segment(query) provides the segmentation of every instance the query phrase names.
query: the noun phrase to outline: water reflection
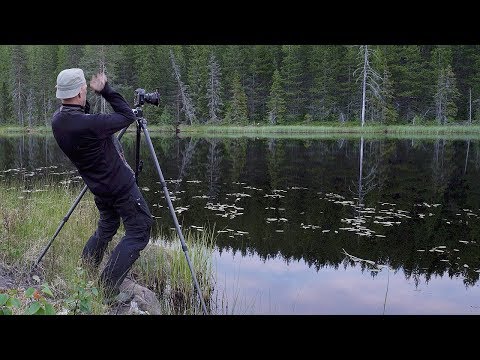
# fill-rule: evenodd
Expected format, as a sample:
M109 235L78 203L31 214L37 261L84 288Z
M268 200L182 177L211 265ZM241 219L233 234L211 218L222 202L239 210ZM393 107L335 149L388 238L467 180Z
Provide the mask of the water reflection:
M216 234L218 273L233 284L238 283L237 290L223 289L231 299L240 291L245 291L244 310L252 309L249 300L256 303L251 313L383 313L388 273L390 283L385 313L469 313L475 311L480 264L479 233L480 191L480 149L478 140L337 138L333 139L176 138L151 135L179 222L184 228L201 229L214 227ZM0 181L26 188L47 178L63 181L65 186L82 186L81 179L50 136L28 136L0 137ZM140 184L159 226L158 231L174 227L148 150L144 145L140 151L144 163ZM135 136L128 134L122 140L128 161L134 165ZM261 288L261 301L256 297Z

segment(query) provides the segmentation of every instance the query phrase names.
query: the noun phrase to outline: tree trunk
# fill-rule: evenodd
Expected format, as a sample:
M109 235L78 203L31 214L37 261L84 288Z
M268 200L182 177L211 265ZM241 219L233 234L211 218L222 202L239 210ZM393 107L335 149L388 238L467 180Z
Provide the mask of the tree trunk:
M472 120L471 116L472 114L472 105L471 94L472 96L471 91L471 87L469 90L469 124L471 124Z
M366 90L367 74L368 54L368 46L366 45L365 47L364 64L363 78L362 91L362 106L361 121L361 125L363 128L365 121L365 114ZM363 141L362 144L363 146Z

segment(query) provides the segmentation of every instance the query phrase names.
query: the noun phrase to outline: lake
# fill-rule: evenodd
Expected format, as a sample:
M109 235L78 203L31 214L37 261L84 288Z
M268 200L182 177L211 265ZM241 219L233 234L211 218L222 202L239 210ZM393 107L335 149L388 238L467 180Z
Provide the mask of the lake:
M179 222L185 230L215 232L214 266L217 277L216 289L229 305L228 313L247 314L480 314L479 274L480 270L480 141L475 138L392 138L325 136L320 138L244 137L197 137L150 134ZM21 136L0 136L0 181L18 181L19 187L49 177L62 182L84 184L78 174L57 146L52 135L25 135ZM154 235L175 227L143 136L140 157L143 163L139 184L156 220ZM127 160L135 167L135 135L127 133L122 140Z

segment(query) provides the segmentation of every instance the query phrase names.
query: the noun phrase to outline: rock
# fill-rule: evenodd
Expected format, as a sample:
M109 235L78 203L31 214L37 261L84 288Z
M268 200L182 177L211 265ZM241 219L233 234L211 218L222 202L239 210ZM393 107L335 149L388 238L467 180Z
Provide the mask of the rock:
M161 305L154 292L126 277L120 287L120 292L125 292L130 294L134 293L134 296L130 303L125 305L118 305L113 307L111 314L122 315L161 315Z

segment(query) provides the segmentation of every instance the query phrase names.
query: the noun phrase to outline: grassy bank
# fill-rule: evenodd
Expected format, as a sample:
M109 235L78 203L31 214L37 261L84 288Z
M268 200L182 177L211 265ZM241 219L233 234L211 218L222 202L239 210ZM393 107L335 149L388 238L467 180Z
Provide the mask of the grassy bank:
M480 134L480 126L476 125L447 125L443 126L433 125L393 125L389 126L383 125L368 125L363 127L351 124L319 124L314 126L308 125L280 126L208 126L209 125L180 126L180 132L189 133L200 133L207 134L211 133L228 134L306 134L378 134L382 135L395 134L409 134L413 135L418 134L441 135L456 134Z
M0 265L15 272L15 280L20 290L29 281L34 285L28 275L31 264L36 260L53 235L80 191L80 187L64 187L52 184L37 185L35 189L27 190L18 187L18 183L10 185L0 182ZM98 217L92 194L87 192L53 243L40 264L37 281L37 289L45 282L53 295L44 297L54 306L56 312L102 314L107 313L108 309L102 302L103 296L97 287L99 273L81 267L80 256L83 246L95 229ZM131 271L131 275L139 283L149 288L155 292L161 303L163 314L201 314L202 310L193 289L193 282L190 271L176 233L162 235L150 243L143 251ZM213 232L194 233L183 232L188 246L189 255L207 305L212 306L210 300L214 285L214 276L212 266ZM108 249L112 249L123 233L122 226ZM85 304L84 308L71 308L74 302ZM15 311L22 312L25 308L20 308Z
M224 125L220 126L202 125L179 125L180 133L187 134L231 134L244 136L253 135L269 135L294 134L303 135L326 134L367 134L390 135L452 135L456 134L463 135L480 135L480 125L445 125L441 126L433 124L423 125L368 125L361 127L356 123L351 122L343 124L337 123L327 123L303 124L284 126L280 125L272 126L252 125L244 126ZM15 126L0 126L0 135L20 133L51 133L51 127L42 126L30 128ZM150 132L162 132L166 133L175 132L175 128L170 125L157 125L147 124L148 128ZM128 130L134 132L136 128L133 123Z

